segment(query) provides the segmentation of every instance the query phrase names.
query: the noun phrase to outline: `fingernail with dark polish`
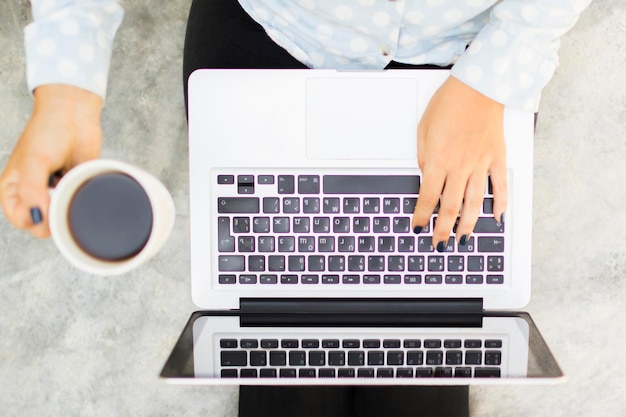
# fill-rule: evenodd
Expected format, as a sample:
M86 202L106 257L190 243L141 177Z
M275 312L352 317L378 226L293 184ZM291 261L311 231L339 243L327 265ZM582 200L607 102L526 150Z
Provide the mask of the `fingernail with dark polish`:
M41 211L38 207L34 207L30 209L30 213L32 221L34 225L40 224L43 220L43 216Z
M421 226L415 226L413 230L413 231L415 234L419 234L423 229L423 227Z
M467 244L469 240L469 234L467 234L462 236L459 243L463 246Z
M505 215L503 212L500 217L500 223L502 224L504 223Z
M442 241L437 244L437 251L441 253L445 251L445 246L446 246L444 242Z

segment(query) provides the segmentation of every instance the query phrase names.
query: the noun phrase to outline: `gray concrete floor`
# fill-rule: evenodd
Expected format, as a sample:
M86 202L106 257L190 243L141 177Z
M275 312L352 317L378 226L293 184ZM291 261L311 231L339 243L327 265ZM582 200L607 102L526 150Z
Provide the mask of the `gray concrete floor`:
M38 241L13 228L0 215L0 414L6 416L51 415L58 416L236 416L236 388L167 386L156 377L193 307L189 294L187 145L181 82L181 58L188 1L153 2L146 0L125 0L126 17L118 33L112 65L108 99L103 119L105 141L103 156L123 159L141 166L163 179L173 194L178 213L174 234L158 257L140 269L119 278L93 278L68 267L50 241ZM621 310L626 297L626 187L626 87L626 4L621 0L596 0L562 42L561 66L544 94L536 136L532 300L528 307L570 380L564 385L545 387L472 387L471 404L473 416L620 416L626 408L626 364L621 343L625 343L626 317ZM4 166L33 106L24 79L22 28L30 19L27 0L0 1L0 166Z

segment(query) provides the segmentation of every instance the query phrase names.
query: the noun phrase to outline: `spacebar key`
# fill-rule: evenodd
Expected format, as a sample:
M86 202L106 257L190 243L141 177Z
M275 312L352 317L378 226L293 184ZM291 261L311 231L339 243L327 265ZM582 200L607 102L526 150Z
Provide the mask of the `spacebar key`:
M223 197L218 199L218 213L260 213L259 197Z

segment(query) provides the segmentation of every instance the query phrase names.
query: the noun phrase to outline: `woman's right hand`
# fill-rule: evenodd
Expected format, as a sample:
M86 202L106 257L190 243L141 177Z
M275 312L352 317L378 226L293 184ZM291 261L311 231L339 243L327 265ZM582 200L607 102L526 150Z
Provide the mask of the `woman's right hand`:
M49 237L48 218L49 196L48 189L49 177L58 171L65 172L82 162L97 158L100 152L102 139L100 116L103 103L101 97L84 89L67 85L51 84L37 87L34 92L34 106L32 115L14 149L0 178L0 203L8 220L17 228L26 230L35 236L41 238Z

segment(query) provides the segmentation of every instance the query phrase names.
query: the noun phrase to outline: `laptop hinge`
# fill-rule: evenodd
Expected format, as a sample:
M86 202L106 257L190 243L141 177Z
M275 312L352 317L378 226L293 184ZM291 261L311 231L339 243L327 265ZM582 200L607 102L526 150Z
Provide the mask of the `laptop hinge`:
M267 298L261 299L244 299L240 300L240 320L242 326L357 326L361 325L379 327L387 326L402 327L408 326L443 327L473 327L482 325L483 302L482 298L397 299L308 299L304 298L294 299Z

